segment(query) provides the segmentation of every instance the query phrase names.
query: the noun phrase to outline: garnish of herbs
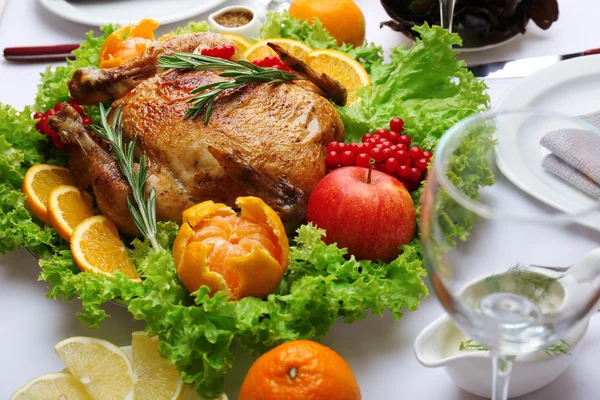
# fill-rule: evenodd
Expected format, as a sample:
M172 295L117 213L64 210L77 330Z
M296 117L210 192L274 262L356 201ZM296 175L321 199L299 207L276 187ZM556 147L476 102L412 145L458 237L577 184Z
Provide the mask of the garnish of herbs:
M118 165L121 172L124 176L132 190L133 196L133 202L130 196L127 199L129 210L137 227L144 237L149 240L155 249L161 248L156 239L157 226L156 221L156 192L155 187L151 189L148 197L146 199L146 183L149 177L146 158L143 154L140 158L138 171L135 171L135 165L134 154L137 138L130 142L125 144L123 142L121 115L121 107L117 108L114 114L112 125L108 121L108 111L100 102L99 106L100 108L101 126L96 125L92 126L94 134L109 143L117 159Z
M240 60L236 62L223 59L190 53L180 52L175 52L171 55L165 55L159 59L159 66L163 69L198 70L202 71L215 70L222 71L219 76L227 78L233 78L233 80L214 82L193 89L191 93L196 95L189 100L190 106L184 115L184 119L190 118L195 119L204 111L204 119L205 125L209 122L215 100L223 91L241 86L250 83L278 83L306 79L293 73L270 68L259 67L245 60Z
M542 350L545 353L550 356L558 354L568 355L571 347L567 339L563 339L547 347ZM459 344L459 350L462 351L472 350L479 351L490 351L486 347L475 342L471 339L463 341Z

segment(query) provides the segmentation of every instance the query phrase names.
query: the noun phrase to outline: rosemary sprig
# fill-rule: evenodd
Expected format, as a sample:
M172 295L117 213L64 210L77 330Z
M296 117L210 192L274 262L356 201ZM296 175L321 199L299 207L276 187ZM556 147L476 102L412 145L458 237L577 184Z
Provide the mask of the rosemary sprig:
M219 76L234 79L225 81L213 82L194 89L190 92L197 95L187 101L193 105L185 112L184 119L190 118L194 119L204 110L204 119L205 125L209 122L215 100L223 91L254 82L271 83L278 83L305 79L293 73L269 68L262 68L242 59L236 62L218 58L183 52L175 52L171 55L164 56L159 59L159 66L164 69L203 70L218 70L222 71Z
M568 355L570 350L571 346L567 339L563 339L558 342L541 350L549 356L557 354ZM475 342L471 339L463 341L459 344L459 350L462 351L472 350L479 351L490 351L486 347Z
M136 173L134 166L135 165L134 154L137 138L127 144L123 144L121 114L121 107L117 108L114 115L112 125L107 120L108 112L100 102L100 110L101 126L95 125L91 127L96 135L109 143L116 156L119 167L126 179L133 192L133 202L129 196L127 200L129 210L138 228L144 237L149 240L155 249L161 248L156 239L156 192L155 187L151 189L150 194L146 200L146 183L149 176L147 166L146 157L142 155L139 162L139 167Z

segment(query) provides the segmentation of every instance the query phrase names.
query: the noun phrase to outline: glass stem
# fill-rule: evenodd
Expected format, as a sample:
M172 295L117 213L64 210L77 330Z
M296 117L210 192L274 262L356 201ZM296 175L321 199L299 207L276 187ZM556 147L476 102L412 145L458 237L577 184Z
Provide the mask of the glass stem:
M493 375L492 396L492 400L508 400L508 390L511 372L514 359L514 356L506 356L496 351L492 351Z
M454 11L456 0L440 0L440 22L442 27L452 33L452 28Z

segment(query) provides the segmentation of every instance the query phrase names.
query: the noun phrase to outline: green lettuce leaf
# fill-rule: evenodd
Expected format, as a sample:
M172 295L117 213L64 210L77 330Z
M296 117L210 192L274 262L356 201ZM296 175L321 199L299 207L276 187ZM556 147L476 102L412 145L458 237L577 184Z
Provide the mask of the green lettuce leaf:
M200 21L196 22L192 21L187 26L183 27L179 27L175 30L171 32L174 35L180 35L189 33L200 32L205 32L210 30L211 26L208 22L204 21Z
M361 100L348 107L338 108L345 124L347 141L359 141L364 133L387 126L391 117L400 117L405 121L405 133L410 135L414 143L428 150L433 150L438 140L444 132L459 121L473 114L483 111L489 107L489 95L484 91L488 88L482 81L474 77L465 67L465 63L456 59L457 51L452 49L452 45L460 45L461 41L458 35L450 33L440 27L425 25L414 28L420 35L411 49L407 50L402 46L393 49L390 63L371 64L372 86L361 89L358 94Z

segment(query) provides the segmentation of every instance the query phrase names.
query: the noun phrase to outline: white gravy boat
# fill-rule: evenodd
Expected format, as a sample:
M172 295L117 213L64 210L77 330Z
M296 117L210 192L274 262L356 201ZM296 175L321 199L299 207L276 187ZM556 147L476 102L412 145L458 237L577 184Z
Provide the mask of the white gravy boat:
M446 313L444 314L420 332L414 343L414 349L417 360L424 366L430 368L444 367L445 371L457 386L473 394L486 398L490 398L492 387L492 361L488 351L458 351L459 342L468 338L454 324ZM512 371L509 388L509 398L515 397L527 394L543 387L551 382L563 373L573 362L581 346L589 325L589 318L574 329L567 339L570 345L569 354L547 354L542 351L523 356L517 356Z

